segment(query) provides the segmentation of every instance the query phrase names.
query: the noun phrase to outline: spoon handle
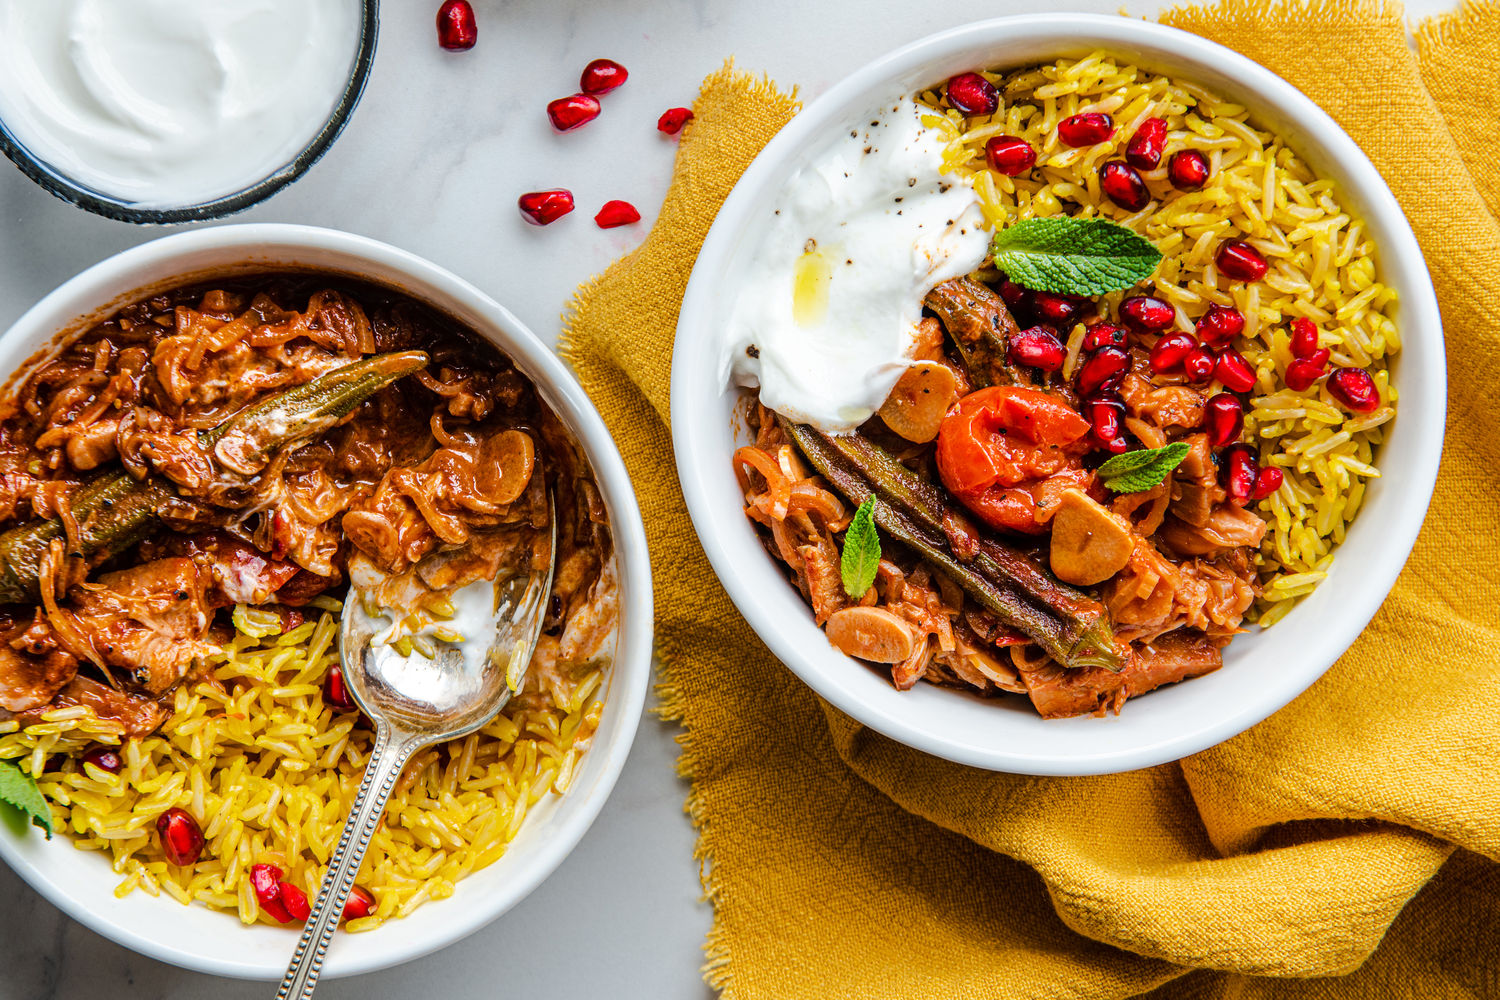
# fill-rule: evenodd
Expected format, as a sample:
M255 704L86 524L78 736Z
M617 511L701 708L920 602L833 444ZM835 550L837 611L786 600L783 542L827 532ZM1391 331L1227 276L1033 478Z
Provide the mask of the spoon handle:
M383 722L378 725L376 740L351 811L286 974L276 995L276 1000L306 1000L312 996L329 945L369 844L395 783L413 752L429 741L413 734L394 734L389 726Z

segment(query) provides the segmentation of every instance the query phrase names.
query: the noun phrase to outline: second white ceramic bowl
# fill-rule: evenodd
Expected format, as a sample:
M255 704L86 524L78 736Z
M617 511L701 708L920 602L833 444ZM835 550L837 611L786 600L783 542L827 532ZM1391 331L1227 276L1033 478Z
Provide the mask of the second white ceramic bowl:
M102 319L119 307L170 287L239 274L294 270L346 276L389 287L428 304L487 338L516 363L584 449L610 516L620 588L620 618L616 660L604 691L600 727L566 794L546 797L530 812L520 833L500 860L458 883L456 894L365 934L337 934L322 974L326 978L368 972L417 958L466 936L507 911L543 881L578 843L604 804L624 764L643 708L651 671L652 591L644 530L631 483L607 428L570 372L550 350L514 316L470 284L427 261L386 244L338 231L287 225L234 225L175 234L121 253L81 273L32 307L0 340L0 377L7 377L59 334ZM102 856L77 851L64 834L45 841L38 830L18 832L0 825L0 857L39 892L79 922L129 948L165 962L220 976L280 980L297 940L294 931L264 926L244 927L235 916L136 892L117 899L112 890L119 880Z
M1269 716L1311 685L1348 647L1380 606L1410 552L1430 499L1443 440L1446 384L1440 316L1422 254L1395 199L1359 147L1320 109L1284 80L1228 49L1178 30L1128 18L1077 14L1038 14L974 23L923 39L862 68L807 107L756 158L724 204L699 255L681 311L672 364L671 413L676 462L688 508L703 545L732 599L770 649L818 694L861 723L910 746L955 761L993 770L1062 775L1114 772L1173 760L1223 741ZM1399 414L1377 459L1385 475L1370 485L1365 504L1324 583L1273 629L1241 635L1227 648L1223 670L1128 702L1119 717L1042 721L1024 698L983 699L927 684L898 693L885 674L837 653L814 623L805 604L761 546L746 515L729 459L736 445L735 394L721 378L718 337L769 214L768 204L827 136L846 130L883 102L935 86L959 71L1028 66L1103 48L1139 65L1193 80L1248 106L1262 125L1276 130L1318 170L1332 177L1365 220L1379 250L1380 279L1399 292L1403 349L1392 369L1400 394Z

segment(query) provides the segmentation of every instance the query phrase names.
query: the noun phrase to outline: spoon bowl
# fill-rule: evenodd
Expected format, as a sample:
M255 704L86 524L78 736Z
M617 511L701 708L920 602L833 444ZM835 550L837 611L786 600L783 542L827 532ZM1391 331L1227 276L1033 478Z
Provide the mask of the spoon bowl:
M305 1000L312 995L326 953L365 854L396 781L413 753L431 744L465 736L490 722L521 687L538 639L552 585L556 555L556 509L548 489L545 548L532 548L524 566L506 568L494 581L474 581L457 590L489 586L494 597L480 634L434 643L427 652L391 641L395 614L374 613L355 586L351 586L341 619L340 651L346 688L375 726L376 740L348 819L277 995L277 1000Z

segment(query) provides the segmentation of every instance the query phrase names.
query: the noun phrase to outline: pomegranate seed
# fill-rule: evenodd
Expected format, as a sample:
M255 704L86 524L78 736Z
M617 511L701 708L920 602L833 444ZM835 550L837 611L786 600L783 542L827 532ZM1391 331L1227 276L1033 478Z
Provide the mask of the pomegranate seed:
M554 129L561 133L576 129L597 118L602 108L597 98L588 94L580 93L551 101L547 106L547 113Z
M1152 348L1149 361L1152 372L1158 375L1166 375L1180 369L1184 360L1188 354L1199 346L1192 335L1180 332L1163 335Z
M1126 325L1136 332L1158 332L1170 326L1175 318L1175 310L1163 300L1150 296L1133 296L1125 299L1120 303L1119 312Z
M376 910L376 901L372 894L361 886L355 885L351 889L344 906L342 916L344 920L351 920L368 916Z
M1243 281L1258 281L1265 275L1269 266L1259 251L1247 242L1240 240L1229 240L1222 244L1216 253L1216 263L1220 272L1232 279Z
M89 750L82 755L82 762L96 767L111 774L118 774L123 768L123 762L118 753L114 749L104 746L97 746Z
M1221 392L1210 397L1205 404L1204 426L1207 432L1210 445L1217 449L1237 440L1243 431L1244 421L1243 405L1237 397L1230 394Z
M1123 452L1128 446L1121 429L1124 415L1124 405L1117 400L1107 399L1093 399L1084 403L1085 415L1090 424L1095 443L1098 447L1116 454Z
M1216 355L1206 347L1200 345L1192 350L1183 358L1182 368L1185 375L1193 384L1204 384L1212 379L1216 365Z
M189 866L197 862L205 845L205 839L197 820L184 809L173 807L161 814L156 821L156 825L164 854L170 864L181 867Z
M624 66L612 60L601 58L588 63L582 73L580 81L580 88L585 94L598 95L610 92L624 84L628 78L628 72Z
M1008 355L1011 361L1017 364L1052 372L1061 368L1066 354L1065 347L1056 335L1045 327L1038 326L1019 332L1011 337L1008 349Z
M1121 327L1108 323L1099 323L1088 330L1082 343L1082 351L1091 352L1105 346L1112 346L1122 348L1126 345L1126 333Z
M1250 445L1241 443L1232 445L1225 449L1221 456L1220 475L1222 484L1230 500L1241 507L1249 500L1255 490L1258 472L1255 450Z
M693 110L682 107L668 109L658 119L657 127L660 132L669 135L677 135L688 121L694 117Z
M438 40L441 47L448 50L459 51L472 48L477 40L477 23L473 8L467 0L446 0L439 7L436 20Z
M1129 211L1135 212L1145 208L1151 202L1151 194L1144 181L1136 169L1123 161L1115 160L1105 163L1100 169L1100 182L1103 192L1117 205Z
M1193 191L1201 189L1207 182L1210 172L1210 165L1206 156L1197 150L1180 150L1170 158L1168 166L1168 175L1172 185L1180 190Z
M999 93L995 86L978 73L970 72L956 75L948 81L947 97L949 104L962 114L969 117L991 115L997 110L999 103Z
M1060 327L1070 325L1077 317L1082 307L1082 300L1075 297L1056 294L1043 291L1035 291L1032 296L1032 310L1037 318L1052 325Z
M1276 492L1282 484L1284 477L1282 469L1267 466L1261 467L1258 471L1255 485L1250 496L1250 500L1259 500L1267 498Z
M999 290L999 294L1010 310L1014 313L1030 313L1033 305L1034 293L1030 290L1010 280L1002 280Z
M1122 348L1106 346L1095 351L1081 366L1077 377L1079 393L1084 396L1093 396L1106 389L1113 390L1120 385L1129 367L1129 356Z
M292 919L282 900L281 884L283 873L282 869L274 865L266 864L256 864L249 869L249 878L261 910L278 922L284 924Z
M605 229L614 228L640 222L640 215L633 205L626 201L620 200L611 200L605 204L593 219L599 227Z
M291 918L300 922L305 922L310 915L310 905L307 895L299 887L283 880L279 885L281 901Z
M1292 391L1303 392L1310 388L1323 374L1331 355L1329 349L1318 349L1307 357L1294 359L1286 368L1285 383Z
M1319 349L1319 334L1315 325L1308 318L1300 317L1293 320L1291 326L1290 351L1295 358L1308 358Z
M356 706L348 692L341 666L335 665L330 668L325 676L324 687L324 698L327 703L340 710L353 710Z
M1114 122L1108 113L1093 112L1074 115L1062 120L1057 126L1058 136L1064 144L1075 148L1098 144L1107 141L1114 133Z
M535 225L546 226L574 210L574 197L568 189L551 189L523 194L518 200L518 206L524 218Z
M1231 347L1226 347L1220 351L1214 369L1214 375L1224 386L1234 392L1249 392L1256 384L1256 373L1243 356Z
M1356 412L1371 412L1380 405L1380 397L1372 377L1363 368L1341 367L1336 369L1329 375L1325 384L1331 395L1344 406Z
M1195 332L1201 341L1211 347L1216 348L1225 346L1243 331L1245 324L1245 317L1237 309L1213 304L1196 323Z
M1007 176L1016 176L1031 170L1036 162L1036 152L1030 144L1023 139L1015 136L1000 136L988 140L985 147L986 158L990 167L997 172Z
M1126 159L1130 165L1140 170L1153 170L1159 166L1167 138L1167 123L1162 118L1152 117L1142 122L1126 147Z

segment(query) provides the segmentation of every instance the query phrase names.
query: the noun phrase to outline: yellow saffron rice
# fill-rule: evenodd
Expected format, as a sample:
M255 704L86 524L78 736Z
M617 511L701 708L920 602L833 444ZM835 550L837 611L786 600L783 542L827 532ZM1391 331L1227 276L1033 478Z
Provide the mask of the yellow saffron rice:
M1157 75L1098 53L1014 73L985 74L1001 91L1001 104L993 116L966 118L946 106L936 91L921 96L933 112L922 120L948 134L947 167L971 178L988 220L997 230L1019 219L1059 215L1103 216L1133 229L1152 241L1164 256L1150 285L1177 310L1176 328L1191 333L1195 320L1213 304L1232 306L1246 315L1246 328L1236 344L1259 375L1246 415L1246 433L1259 442L1263 461L1284 470L1283 486L1257 506L1271 524L1258 558L1264 594L1251 615L1271 625L1324 578L1347 526L1360 509L1368 480L1380 476L1373 459L1397 400L1387 363L1400 347L1394 291L1377 281L1376 251L1359 218L1343 203L1332 179L1320 177L1279 137L1256 126L1246 109L1191 83ZM1320 346L1331 351L1330 365L1368 368L1381 395L1382 406L1369 414L1351 414L1333 400L1321 383L1300 394L1285 387L1291 320L1308 317L1320 331ZM1111 203L1099 190L1098 167L1119 157L1140 123L1153 116L1167 120L1167 153L1156 170L1142 172L1156 198L1133 214ZM1226 239L1246 239L1266 257L1271 271L1259 282L1221 281L1213 261L1216 248ZM986 140L999 135L1020 136L1038 150L1036 169L1014 179L988 169L983 152ZM1069 148L1056 137L1059 120L1083 112L1108 112L1117 126L1111 139L1094 147ZM1198 149L1211 161L1210 181L1197 192L1176 191L1165 178L1171 152ZM1069 341L1069 365L1075 364L1084 329L1078 326ZM1125 292L1106 297L1104 307L1113 314Z
M271 863L313 898L359 785L374 736L360 712L335 710L324 702L322 682L337 658L337 603L319 598L326 612L287 631L256 637L238 632L203 678L177 688L168 721L149 738L122 741L120 725L100 720L81 705L51 711L21 732L14 721L0 724L0 759L16 760L53 804L54 822L82 850L101 852L120 877L117 896L138 889L237 913L244 923L276 923L260 910L247 875L252 864ZM529 809L548 794L565 792L599 722L604 668L597 663L576 666L539 691L533 681L494 721L472 736L424 751L404 771L357 879L378 901L374 914L346 924L350 931L366 930L453 893L457 880L496 861L519 831ZM200 819L207 842L201 860L188 869L170 866L161 852L155 827L156 817L177 805ZM117 776L80 762L55 771L52 766L94 744L118 746L124 767Z

